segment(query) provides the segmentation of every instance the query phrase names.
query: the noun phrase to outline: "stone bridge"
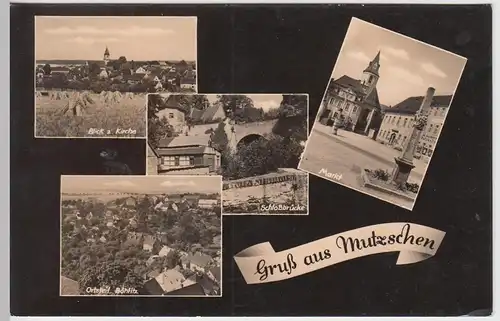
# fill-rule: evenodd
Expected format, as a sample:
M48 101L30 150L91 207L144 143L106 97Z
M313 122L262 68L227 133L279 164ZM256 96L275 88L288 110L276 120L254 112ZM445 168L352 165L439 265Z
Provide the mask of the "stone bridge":
M226 125L225 129L229 142L229 146L234 149L243 144L247 144L259 138L263 137L267 134L271 134L274 127L278 120L277 119L265 121L246 123L230 125L228 118L224 121ZM188 136L201 136L205 135L209 136L211 130L215 130L218 126L218 122L213 124L202 124L193 126L188 132ZM230 129L234 126L234 132Z

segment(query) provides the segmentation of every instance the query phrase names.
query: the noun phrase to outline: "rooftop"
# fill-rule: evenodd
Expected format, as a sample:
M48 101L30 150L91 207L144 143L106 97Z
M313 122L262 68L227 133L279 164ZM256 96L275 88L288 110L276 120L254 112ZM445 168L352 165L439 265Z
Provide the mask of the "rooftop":
M419 109L422 103L424 96L415 96L414 97L410 97L399 103L393 107L386 109L387 114L388 113L411 114L415 114ZM452 95L435 95L431 103L431 107L441 107L448 108L451 102Z

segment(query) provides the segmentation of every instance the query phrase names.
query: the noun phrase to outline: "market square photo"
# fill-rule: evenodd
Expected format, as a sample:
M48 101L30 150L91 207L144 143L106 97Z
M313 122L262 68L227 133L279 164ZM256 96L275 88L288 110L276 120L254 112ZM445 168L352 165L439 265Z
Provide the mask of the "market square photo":
M308 213L308 174L297 169L298 162L307 138L308 126L308 94L172 94L148 94L148 126L147 175L223 175L223 214L281 214L291 215Z
M197 92L197 17L179 16L142 17L136 16L35 16L35 70L34 74L35 92L35 138L146 138L147 117L146 106L146 93L151 92Z
M433 46L358 19L353 17L350 24L299 165L299 169L407 209L412 210L437 143L467 59Z
M221 177L217 176L61 176L61 232L60 296L164 296L205 297L222 295L222 254Z

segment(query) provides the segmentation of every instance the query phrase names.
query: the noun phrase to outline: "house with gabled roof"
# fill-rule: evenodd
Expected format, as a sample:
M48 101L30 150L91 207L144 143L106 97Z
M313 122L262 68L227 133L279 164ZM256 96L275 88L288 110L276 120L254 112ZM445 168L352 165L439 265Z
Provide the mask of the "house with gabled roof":
M181 89L185 89L190 90L196 92L197 84L196 78L192 77L182 77L180 81L180 85Z
M385 109L384 117L381 124L376 140L386 145L402 149L410 137L413 130L415 115L420 108L425 96L414 96L407 98L390 108ZM427 117L427 121L426 125L423 129L415 151L415 156L422 159L427 163L432 155L447 114L453 96L449 94L433 95Z
M174 269L170 269L162 272L155 277L146 282L144 286L145 289L148 294L159 295L163 295L178 289L182 288L182 284L185 280L185 277L178 271Z
M222 104L218 102L216 102L204 110L204 111L201 117L201 121L206 123L209 122L220 121L225 119L226 117L224 109Z
M134 72L134 74L142 74L143 76L147 74L147 72L146 68L145 68L142 66L138 67Z
M201 284L194 282L188 282L190 283L186 283L186 285L176 290L167 293L168 296L205 296L206 294L204 289Z
M169 124L173 127L176 132L182 132L186 125L186 117L187 111L185 107L179 103L179 98L175 95L170 95L165 102L160 108L156 115L160 119L164 117L168 120Z
M131 85L136 84L138 84L142 82L144 78L144 74L132 74L130 75L123 75L123 76L122 80L127 83Z
M192 270L194 272L200 272L204 273L205 269L210 263L213 259L211 257L205 254L198 252L193 255L186 255L188 256L182 258L181 261L183 268Z
M160 258L161 257L168 256L170 252L174 251L173 249L165 245L166 246L163 246L160 250L158 254Z
M209 269L208 273L207 271L207 276L212 280L217 283L220 284L221 280L221 268L220 266L216 266Z
M151 235L145 235L143 243L143 250L146 251L150 252L155 255L158 254L161 248L161 244L160 240L156 237Z

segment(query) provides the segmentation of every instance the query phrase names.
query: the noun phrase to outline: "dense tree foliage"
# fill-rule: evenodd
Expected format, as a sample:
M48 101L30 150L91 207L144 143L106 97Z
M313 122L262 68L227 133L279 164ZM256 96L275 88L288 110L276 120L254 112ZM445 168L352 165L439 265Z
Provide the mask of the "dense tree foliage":
M303 151L303 147L298 140L292 137L284 137L277 135L270 135L265 138L260 138L240 147L233 153L224 151L221 164L222 170L222 174L225 179L236 179L260 175L275 171L279 168L297 168L300 156Z
M165 99L160 95L149 95L147 104L148 126L148 143L154 148L158 147L159 142L162 138L174 136L174 129L169 123L166 117L159 118L156 113L161 109L162 109L165 103Z
M201 252L215 258L220 247L214 246L214 237L221 235L221 222L220 211L197 208L174 210L160 210L154 208L155 204L152 198L146 197L136 200L135 205L126 206L125 200L129 198L119 198L106 202L88 198L84 199L62 199L62 213L63 217L61 229L62 237L62 275L80 282L80 291L84 291L88 287L101 287L110 286L112 290L117 287L141 288L145 281L145 275L154 270L170 269L180 264L180 250L188 253ZM150 262L152 253L143 249L142 241L129 241L133 232L156 237L161 246L167 245L174 250L164 257L158 257ZM78 211L80 220L70 214ZM214 195L200 195L199 197L207 198ZM191 272L185 271L188 276Z

